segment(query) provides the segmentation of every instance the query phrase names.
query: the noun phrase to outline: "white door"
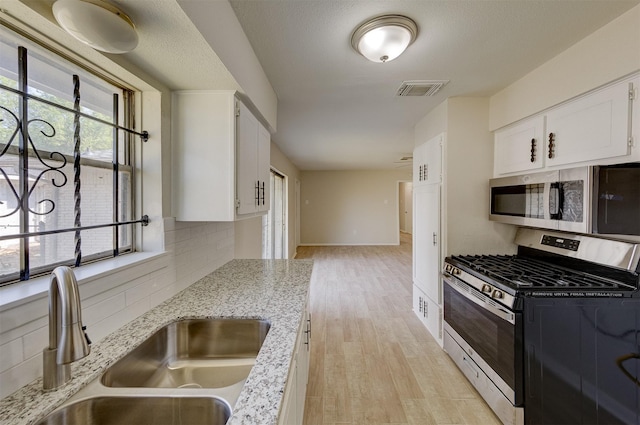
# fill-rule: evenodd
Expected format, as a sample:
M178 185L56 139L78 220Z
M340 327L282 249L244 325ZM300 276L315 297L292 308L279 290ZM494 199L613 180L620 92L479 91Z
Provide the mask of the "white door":
M405 223L406 225L405 232L410 234L413 233L413 183L408 181L405 185L405 191L404 195L405 199Z
M287 182L285 176L271 169L268 185L269 185L270 201L271 208L263 219L263 259L284 259L288 258L287 233Z
M441 301L440 281L439 277L440 269L440 184L429 184L414 188L414 231L413 235L414 245L414 283L429 297L438 305Z

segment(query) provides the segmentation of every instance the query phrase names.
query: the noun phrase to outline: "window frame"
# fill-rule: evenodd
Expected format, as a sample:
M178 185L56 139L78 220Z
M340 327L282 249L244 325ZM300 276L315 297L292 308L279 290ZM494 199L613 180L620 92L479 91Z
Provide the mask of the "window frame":
M73 156L40 150L26 149L28 155L19 155L19 162L28 162L29 158L38 155L46 155L51 159L55 154L58 159L64 158L65 164L73 164L76 160L78 169L83 166L104 169L112 169L113 184L112 189L112 223L79 227L77 223L71 228L35 232L25 231L29 226L21 221L20 233L2 236L0 240L20 240L19 270L0 277L0 286L4 286L47 273L59 265L71 265L77 267L94 261L111 259L125 253L132 253L136 251L137 243L136 238L139 234L134 225L140 222L144 227L150 222L147 215L138 220L119 221L119 180L121 173L127 173L130 177L127 189L132 219L137 216L140 205L136 190L140 186L136 176L139 172L135 154L136 150L136 137L146 143L149 137L146 131L139 132L134 130L136 107L135 103L136 91L112 80L66 56L37 42L14 28L7 27L9 38L17 43L19 54L19 74L23 74L16 89L0 84L0 90L11 92L20 97L19 101L26 110L20 111L16 138L20 146L10 146L14 139L0 142L0 155L20 153L29 144L28 119L28 101L42 102L75 116L98 121L113 128L112 159L110 163L82 157L81 153L75 151ZM79 107L69 108L29 93L26 64L27 50L25 45L45 52L53 60L62 64L67 63L120 89L123 93L114 95L113 123L82 112ZM64 260L32 268L29 264L29 237L71 232L79 235L81 231L102 228L113 227L112 240L113 249L85 256L76 254L74 261ZM22 182L18 190L19 194L18 201L20 205L15 213L29 217L29 188L28 180L26 186ZM119 241L119 228L124 225L130 225L126 249L121 249ZM122 96L122 101L125 107L121 115L117 106L119 102L116 96ZM123 136L124 153L118 151L121 132ZM19 178L23 180L28 176L21 171ZM122 114L122 125L117 121ZM122 153L123 164L119 159ZM9 178L0 174L0 178ZM27 196L23 196L27 188Z

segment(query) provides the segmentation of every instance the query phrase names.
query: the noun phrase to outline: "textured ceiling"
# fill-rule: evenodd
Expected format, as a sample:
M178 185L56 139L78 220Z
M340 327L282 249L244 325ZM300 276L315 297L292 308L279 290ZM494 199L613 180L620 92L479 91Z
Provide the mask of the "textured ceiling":
M278 98L277 131L271 138L299 168L305 170L395 168L397 160L413 151L413 128L418 121L446 98L454 96L488 96L500 90L638 4L639 0L229 0ZM134 19L141 43L136 50L123 56L127 62L171 89L242 89L193 22L197 20L182 9L178 0L111 0ZM401 57L386 64L372 63L355 53L350 44L351 33L361 22L386 12L404 14L414 19L420 28L418 38ZM71 38L54 24L51 8L52 0L2 0L2 9L32 25L64 44ZM435 97L396 97L395 93L403 80L451 80ZM85 46L79 54L107 67L104 56ZM237 41L230 37L223 42L233 49ZM32 10L42 16L43 22L34 20ZM188 0L192 2L219 2L228 0ZM220 25L212 15L210 25ZM117 62L119 57L105 55Z
M83 57L101 67L108 68L109 60L122 63L121 59L169 88L173 90L202 89L223 89L238 90L240 86L210 46L175 0L105 0L123 10L133 21L139 36L139 43L134 51L121 55L114 55L101 53L80 44L58 27L52 12L53 0L0 0L0 9L32 26L63 45L75 50ZM35 19L33 11L45 20Z
M278 131L272 138L290 159L302 169L358 169L393 168L398 158L413 151L413 127L423 116L449 96L488 96L500 90L639 3L635 1L597 0L484 0L392 0L230 0L231 4L278 97ZM398 59L384 64L371 63L354 52L350 45L350 34L362 21L387 12L408 15L419 24L419 34L415 43ZM445 79L451 81L436 96L425 98L397 98L395 94L402 81L413 79Z

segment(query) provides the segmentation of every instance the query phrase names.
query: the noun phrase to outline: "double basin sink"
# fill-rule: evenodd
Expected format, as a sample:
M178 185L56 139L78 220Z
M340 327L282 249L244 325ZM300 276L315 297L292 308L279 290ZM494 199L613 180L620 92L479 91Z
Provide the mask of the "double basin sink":
M62 406L43 419L38 425L90 424L95 425L128 424L145 424L162 425L195 424L224 425L232 414L232 407L236 402L269 330L270 322L258 319L194 319L173 322L160 329L132 351L111 366L97 379L81 390Z

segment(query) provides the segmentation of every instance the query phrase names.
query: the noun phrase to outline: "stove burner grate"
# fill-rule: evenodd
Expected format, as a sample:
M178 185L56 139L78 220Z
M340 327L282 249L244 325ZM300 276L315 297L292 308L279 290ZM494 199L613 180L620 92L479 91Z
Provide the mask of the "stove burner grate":
M561 289L604 290L626 288L626 286L616 281L582 272L578 270L570 269L537 260L519 256L497 255L472 255L467 256L453 256L460 268L471 270L516 289Z

